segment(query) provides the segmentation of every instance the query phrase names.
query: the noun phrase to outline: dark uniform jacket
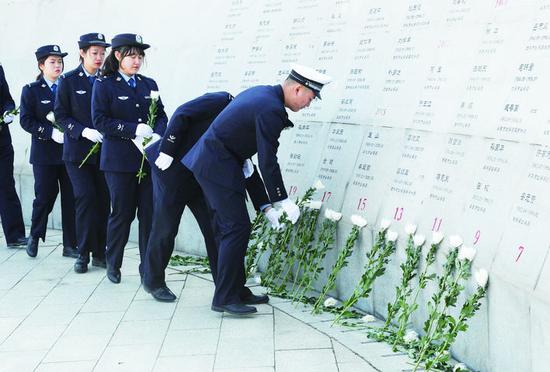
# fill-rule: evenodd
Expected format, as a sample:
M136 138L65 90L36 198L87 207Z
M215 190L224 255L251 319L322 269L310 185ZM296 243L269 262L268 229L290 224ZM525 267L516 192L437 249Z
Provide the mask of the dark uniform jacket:
M242 169L242 165L245 159L250 158L257 153L260 170L271 202L275 202L288 198L283 182L277 159L278 139L282 130L287 127L292 126L284 106L284 98L282 88L279 84L275 86L258 86L247 89L236 97L218 116L206 132L192 149L187 153L182 162L196 175L235 191L245 193L246 184Z
M151 100L150 91L159 91L156 82L152 79L139 74L135 75L136 83L136 88L130 87L120 74L114 75L98 79L94 85L92 97L92 114L93 124L104 136L101 153L100 169L104 171L125 172L135 172L139 170L142 157L141 153L131 139L135 138L135 132L138 124L146 124ZM159 98L156 120L154 127L154 132L162 136L166 130L167 118L162 102Z
M159 173L178 178L176 182L188 183L195 182L193 174L185 167L180 162L182 158L194 145L207 130L216 117L233 99L232 95L227 92L206 93L178 107L171 118L162 140L147 148L146 153L152 167L160 152L172 156L174 160L170 168ZM266 194L264 184L256 171L253 176L247 179L246 188L257 211L262 205L269 204L269 200Z
M80 163L86 156L94 143L80 135L86 127L95 129L92 123L91 112L92 85L84 71L81 64L79 67L65 74L60 78L54 110L56 119L62 128L64 128L65 138L63 150L63 160L69 162ZM95 164L97 160L98 154L94 154L88 158L87 164Z
M3 115L6 111L10 111L15 108L15 104L13 100L9 91L9 87L5 77L4 70L0 64L0 115ZM11 140L10 132L8 126L10 124L2 123L0 125L0 146L10 144Z
M48 113L53 112L55 99L54 95L44 78L38 80L23 87L21 98L20 113L20 123L24 130L32 134L32 139L30 155L30 163L37 165L58 165L63 164L62 157L63 145L57 143L51 139L52 132L54 127L52 123L46 119Z

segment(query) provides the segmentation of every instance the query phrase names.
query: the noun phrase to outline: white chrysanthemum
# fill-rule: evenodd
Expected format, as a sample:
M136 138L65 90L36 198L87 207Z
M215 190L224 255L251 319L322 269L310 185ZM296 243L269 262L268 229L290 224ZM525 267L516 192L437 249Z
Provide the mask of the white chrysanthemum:
M398 233L392 230L388 230L386 236L386 240L389 242L394 242L396 241L398 237Z
M476 254L476 249L472 247L462 246L459 251L458 255L458 259L462 261L465 260L472 261L474 258Z
M405 231L407 235L411 235L415 234L416 230L417 230L417 226L414 224L407 224L405 227Z
M260 241L257 245L258 249L259 249L263 248L264 244L264 241Z
M376 319L373 315L369 314L365 314L361 319L364 323L371 323L376 321Z
M449 243L452 248L456 248L460 247L463 243L463 241L461 237L457 235L451 235L449 239Z
M413 238L413 242L416 247L420 247L421 246L425 243L425 236L421 234L415 234Z
M436 245L440 244L444 237L443 233L439 232L434 232L432 236L432 244Z
M410 343L418 340L418 334L414 330L410 329L408 330L407 330L405 335L404 336L403 341L404 339L405 343Z
M328 297L324 302L324 306L327 307L335 307L337 303L337 300L331 297Z
M150 93L150 96L152 100L158 100L160 96L160 92L158 91L153 91L153 89Z
M313 185L313 187L317 190L321 190L325 188L324 184L319 180L316 180Z
M335 222L339 221L342 217L342 213L340 213L330 209L326 209L325 212L325 218L326 218Z
M51 111L46 115L46 119L52 123L55 123L55 116L53 112Z
M474 274L475 279L478 286L484 288L486 287L488 280L488 273L486 269L478 269Z
M456 363L453 368L453 372L464 372L469 371L468 367L463 363Z
M380 225L380 229L383 231L387 230L390 226L391 224L391 220L385 218L381 220Z
M362 217L358 215L352 215L350 218L352 224L361 228L367 225L367 220Z

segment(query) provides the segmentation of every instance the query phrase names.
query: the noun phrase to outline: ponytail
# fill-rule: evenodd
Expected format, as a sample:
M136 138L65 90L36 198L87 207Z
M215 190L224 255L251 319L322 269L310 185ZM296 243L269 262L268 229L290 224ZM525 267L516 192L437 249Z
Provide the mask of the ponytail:
M146 56L144 50L138 47L134 46L122 46L112 50L106 58L103 66L101 70L101 74L103 77L116 74L119 69L119 62L115 56L115 52L119 51L121 55L121 60L125 57L131 55L137 54L142 56Z
M44 56L37 60L37 64L39 72L39 73L36 78L36 81L40 80L43 76L43 72L40 68L40 65L44 64L46 60L49 56Z
M101 74L104 78L106 76L115 74L118 70L119 66L119 63L115 56L115 50L112 50L108 56L106 57L105 61L101 70Z

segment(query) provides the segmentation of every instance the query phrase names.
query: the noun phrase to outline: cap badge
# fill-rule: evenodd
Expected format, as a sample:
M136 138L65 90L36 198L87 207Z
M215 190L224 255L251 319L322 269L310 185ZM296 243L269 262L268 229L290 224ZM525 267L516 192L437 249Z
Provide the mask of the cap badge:
M136 35L136 41L141 44L142 42L143 44L142 37L140 35Z

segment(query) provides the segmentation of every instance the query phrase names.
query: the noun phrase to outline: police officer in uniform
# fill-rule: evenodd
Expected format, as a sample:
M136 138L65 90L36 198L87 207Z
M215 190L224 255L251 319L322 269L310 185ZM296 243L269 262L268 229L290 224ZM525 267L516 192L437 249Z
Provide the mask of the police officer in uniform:
M256 313L256 308L243 302L239 294L245 282L244 262L251 226L245 202L245 178L242 171L243 163L257 152L260 169L271 203L279 202L291 221L295 223L300 214L298 206L287 197L277 159L278 139L282 130L291 125L285 107L295 112L309 105L316 96L320 98L320 93L322 86L330 81L329 77L305 66L295 66L288 77L281 85L252 87L239 94L217 117L207 131L182 160L183 164L191 170L204 192L210 207L214 210L216 227L220 237L216 287L211 310L241 315Z
M40 73L36 81L25 86L22 90L20 112L20 123L24 130L32 134L32 141L30 155L30 162L33 166L35 198L33 204L30 235L26 249L29 256L34 258L37 254L39 238L45 239L48 215L52 211L59 189L61 193L62 224L63 232L63 256L78 258L78 252L76 248L75 215L73 190L62 159L64 136L63 132L56 127L53 112L59 77L63 70L63 58L68 54L62 52L58 45L46 45L37 49L35 53Z
M155 143L146 150L147 158L151 163L154 205L153 224L146 254L143 288L159 301L171 302L177 298L167 286L165 280L165 271L174 248L174 242L184 208L188 206L195 217L203 235L212 275L216 283L217 265L217 243L211 222L212 217L200 187L189 170L181 164L180 160L208 128L217 115L230 103L233 98L227 91L205 94L178 107L171 118L162 140ZM247 179L247 188L256 209L268 207L269 201L262 182L257 172ZM260 296L254 296L248 288L243 287L241 297L249 302L258 301ZM266 215L278 224L279 214L273 208Z
M84 274L87 270L91 252L93 266L106 268L105 255L107 220L109 213L109 194L103 173L99 168L99 151L86 158L85 164L81 164L88 155L93 146L98 146L103 140L102 134L92 126L91 107L92 89L105 58L105 49L111 45L106 43L104 35L100 33L90 33L81 36L78 42L80 53L81 64L75 69L62 76L59 84L55 106L55 116L65 132L65 140L63 148L63 157L74 191L76 211L76 225L79 255L74 265L75 272Z
M112 49L104 64L101 78L97 80L94 86L92 98L92 113L93 125L104 135L101 151L100 169L104 172L109 190L112 209L108 219L106 259L107 263L107 278L114 283L120 283L124 248L128 240L131 225L136 213L139 221L139 246L141 262L144 262L146 249L151 228L153 207L150 168L145 160L143 170L148 174L140 181L136 176L142 160L142 152L138 148L144 138L155 137L159 139L166 129L167 119L162 102L159 99L156 120L152 129L147 123L148 112L151 101L151 91L159 91L155 81L138 73L143 61L148 44L143 43L141 36L133 34L118 34L111 40ZM140 262L139 272L143 278L143 268ZM131 139L138 139L135 144Z
M4 234L8 248L15 248L27 245L27 240L25 236L25 229L20 201L15 188L15 182L13 174L14 152L8 125L13 121L14 115L9 112L15 109L15 104L10 93L2 65L0 63L0 217Z

